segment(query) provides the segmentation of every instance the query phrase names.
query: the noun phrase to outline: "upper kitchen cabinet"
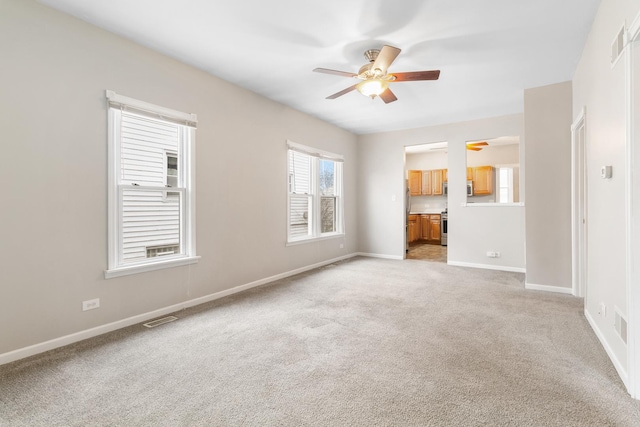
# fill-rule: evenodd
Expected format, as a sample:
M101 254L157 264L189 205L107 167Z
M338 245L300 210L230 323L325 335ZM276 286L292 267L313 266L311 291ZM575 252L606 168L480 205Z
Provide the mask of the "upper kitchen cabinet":
M474 195L478 196L483 195L489 195L493 194L493 166L481 166L472 168L473 170L473 189Z
M422 171L418 170L408 170L408 179L410 194L412 196L418 196L422 194Z
M431 176L432 186L432 190L431 195L443 195L443 178L444 174L442 169L436 170L429 171Z
M421 194L424 196L439 196L443 195L443 179L445 170L422 170L422 190Z
M427 208L442 211L446 207L447 197L443 189L443 185L447 177L448 157L447 142L435 142L412 146L405 147L405 157L406 177L412 200L411 206L414 211L422 211Z
M422 172L422 190L421 194L424 195L433 195L432 186L431 171L425 170L420 172Z
M432 196L443 195L443 177L446 176L446 170L409 170L408 173L409 188L411 196Z
M467 141L466 145L467 161L467 176L468 186L467 203L516 203L520 201L520 144L518 136L507 136L498 138L482 140Z

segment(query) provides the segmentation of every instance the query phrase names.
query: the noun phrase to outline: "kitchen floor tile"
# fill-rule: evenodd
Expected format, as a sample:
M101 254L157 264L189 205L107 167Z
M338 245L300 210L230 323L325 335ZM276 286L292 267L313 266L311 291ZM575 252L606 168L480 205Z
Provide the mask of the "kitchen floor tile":
M447 263L447 246L443 246L434 244L422 243L413 243L409 245L409 250L406 257L408 259L425 260L429 261Z

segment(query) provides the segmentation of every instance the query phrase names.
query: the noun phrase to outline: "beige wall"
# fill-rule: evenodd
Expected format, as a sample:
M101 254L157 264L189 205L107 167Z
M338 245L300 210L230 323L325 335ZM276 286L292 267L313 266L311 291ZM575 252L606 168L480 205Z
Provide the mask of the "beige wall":
M624 381L629 371L627 347L615 332L613 318L615 308L625 317L629 316L629 305L626 281L626 239L629 232L625 223L625 212L628 199L625 191L627 168L626 102L627 90L625 81L628 64L624 54L613 68L610 62L611 44L624 23L628 28L640 12L640 0L603 0L600 6L574 77L573 116L577 116L584 107L586 112L587 176L588 184L587 232L588 236L587 285L585 308L586 313ZM613 170L612 179L600 179L600 166L611 165ZM600 304L606 305L607 316L600 315ZM635 366L636 380L640 383L639 366ZM640 393L640 387L636 386L636 398ZM638 306L633 308L637 317ZM633 333L634 329L630 326L629 332ZM638 283L634 283L637 293ZM640 362L639 354L636 362Z
M524 96L525 120L526 226L526 246L527 284L567 288L571 288L571 137L572 109L571 105L572 89L571 81L544 87L526 90Z
M520 148L519 144L512 144L508 145L488 147L480 151L467 151L467 167L484 166L495 166L501 164L518 164L520 160Z
M448 165L448 154L445 150L439 151L420 153L406 153L406 166L407 170L426 170L447 169Z
M356 136L99 29L31 1L0 1L0 123L3 159L0 180L6 185L2 194L2 218L0 230L0 354L120 320L355 252L357 243L356 206ZM196 149L197 252L202 258L198 264L106 280L102 277L107 265L107 115L104 89L177 110L197 113L199 121ZM346 237L286 248L286 139L345 155ZM81 301L100 297L101 308L82 313Z
M522 142L523 128L523 114L512 115L452 124L361 136L359 138L358 198L359 214L359 252L402 258L404 254L405 214L403 199L405 184L405 146L444 141L448 141L448 172L449 187L448 207L449 211L448 262L463 265L523 270L525 265L524 258L524 206L462 206L466 201L466 141L495 138L507 135L520 136ZM487 258L486 251L497 251L502 254L502 258Z

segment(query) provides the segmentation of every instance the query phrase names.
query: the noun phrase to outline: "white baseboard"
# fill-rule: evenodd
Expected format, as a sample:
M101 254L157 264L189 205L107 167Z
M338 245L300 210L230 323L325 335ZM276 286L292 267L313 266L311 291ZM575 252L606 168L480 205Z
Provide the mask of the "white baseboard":
M22 348L5 353L0 354L0 365L8 363L57 348L133 325L187 308L215 300L278 280L308 271L317 268L357 256L357 252L289 271L225 290L141 314L71 334Z
M566 294L573 295L573 288L569 287L562 287L543 285L529 283L525 281L525 289L552 292Z
M382 254L366 253L360 252L353 255L356 256L361 256L375 258L387 259L396 260L401 260L405 259L401 256L391 255Z
M613 364L618 374L628 390L628 376L626 371L618 359L606 340L604 335L598 327L595 321L589 313L585 307L584 314L587 320Z
M449 265L476 268L493 270L513 272L525 273L527 269L523 268L506 266L479 264L462 262L454 261L448 261L447 264Z

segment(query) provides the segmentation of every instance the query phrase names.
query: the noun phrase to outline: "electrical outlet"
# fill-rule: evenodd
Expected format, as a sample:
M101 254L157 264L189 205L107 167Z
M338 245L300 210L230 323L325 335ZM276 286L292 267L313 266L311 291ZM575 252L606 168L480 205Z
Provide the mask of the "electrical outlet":
M340 243L339 248L342 249L344 248L344 244L342 243Z
M82 310L85 311L95 309L100 307L100 302L99 298L95 298L97 299L87 300L82 302Z

